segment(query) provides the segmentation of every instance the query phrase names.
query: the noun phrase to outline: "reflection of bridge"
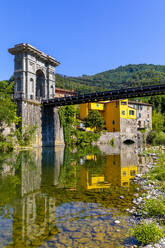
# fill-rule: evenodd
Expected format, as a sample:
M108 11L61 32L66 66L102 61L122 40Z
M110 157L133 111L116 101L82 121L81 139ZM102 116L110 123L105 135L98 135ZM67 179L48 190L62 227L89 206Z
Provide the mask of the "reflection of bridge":
M162 85L143 86L134 88L124 88L117 90L106 91L87 94L82 94L74 96L69 96L61 98L57 98L45 100L43 100L43 104L46 106L62 106L66 105L79 104L83 103L101 101L110 100L123 99L127 98L140 97L156 95L164 94L165 92L165 84L160 84Z

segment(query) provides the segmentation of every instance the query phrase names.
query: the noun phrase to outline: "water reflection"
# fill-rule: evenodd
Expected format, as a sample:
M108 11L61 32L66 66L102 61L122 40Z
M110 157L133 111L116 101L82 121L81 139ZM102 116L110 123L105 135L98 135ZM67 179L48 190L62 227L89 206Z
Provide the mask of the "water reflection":
M72 237L74 231L83 233L83 229L86 224L86 230L92 234L93 226L100 225L109 225L108 223L112 222L112 209L106 209L96 203L98 202L110 202L110 196L93 195L88 195L82 190L102 190L111 188L113 186L130 186L130 179L134 177L137 172L138 157L133 146L126 146L124 145L118 154L103 155L99 150L95 149L87 154L76 153L72 154L69 150L62 148L51 149L46 148L42 150L38 149L31 151L23 151L16 155L11 167L11 159L10 162L10 169L6 169L7 165L2 168L0 180L0 233L0 242L3 247L25 247L40 246L44 241L55 237L59 239L62 232L67 236L66 229L70 233L66 242L72 242L71 247L79 247L74 244L75 238ZM87 241L96 242L92 235L90 238L85 236ZM8 234L6 238L3 233L5 229ZM108 236L107 244L113 236L111 232L112 237ZM91 219L89 223L86 219L89 215ZM2 218L6 220L4 224ZM103 247L103 242L100 246ZM114 207L113 212L116 211ZM103 222L101 222L100 215Z
M130 179L132 179L137 174L138 166L138 156L136 152L136 150L134 146L127 146L123 144L122 148L120 149L119 154L114 154L106 155L104 159L106 159L105 160L102 167L100 161L101 160L97 161L97 156L93 155L88 155L84 160L83 167L82 165L81 172L81 182L84 188L89 189L99 189L108 188L112 186L129 186L130 184ZM89 160L93 160L92 165L89 166Z

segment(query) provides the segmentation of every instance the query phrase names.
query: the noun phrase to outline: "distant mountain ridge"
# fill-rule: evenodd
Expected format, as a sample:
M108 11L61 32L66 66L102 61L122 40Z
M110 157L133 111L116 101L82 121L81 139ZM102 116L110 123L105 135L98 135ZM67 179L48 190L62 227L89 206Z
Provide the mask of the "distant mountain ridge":
M88 76L90 75L84 75L80 77L71 77L63 76L59 74L56 75L56 83L57 87L69 89L73 89L76 91L82 92L101 91L113 89L118 89L122 87L135 87L143 85L165 83L165 65L141 64L136 65L134 64L130 64L125 66L121 66L115 69L108 70L94 75Z

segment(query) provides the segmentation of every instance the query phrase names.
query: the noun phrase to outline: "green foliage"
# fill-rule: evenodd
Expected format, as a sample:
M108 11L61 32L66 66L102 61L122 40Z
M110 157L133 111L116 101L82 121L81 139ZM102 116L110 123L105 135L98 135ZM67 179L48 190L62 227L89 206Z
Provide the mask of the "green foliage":
M163 132L157 132L153 130L152 130L147 137L147 142L148 144L159 145L165 145L165 133Z
M159 188L164 194L165 192L165 182L161 183L161 184Z
M114 144L114 139L113 137L110 141L110 144L113 148Z
M160 199L145 199L144 208L145 211L148 212L149 216L161 216L165 215L165 199L164 201L161 197Z
M162 230L154 223L148 224L144 222L143 222L138 225L137 225L133 231L133 234L140 243L142 243L142 245L146 245L152 242L155 243L159 241L160 239L164 237L164 234Z
M0 84L0 125L2 126L3 123L5 123L9 126L13 123L18 123L19 119L17 116L16 112L17 110L16 105L12 100L13 87L13 83L9 84L9 83L5 81L1 81Z
M29 127L23 127L23 129L20 125L20 127L16 129L15 134L17 138L18 142L19 145L22 146L27 146L31 145L33 139L37 128L37 125L36 125L32 127L28 126Z
M89 92L104 91L110 89L118 89L124 87L129 87L153 84L161 84L165 79L165 66L141 64L138 65L130 64L131 65L121 66L115 69L109 70L92 76L84 75L80 77L68 77L57 74L56 79L56 83L57 87L69 89L73 89L78 92Z
M147 138L147 143L155 145L164 145L165 143L165 118L164 114L163 114L160 112L156 112L156 110L154 110L152 116L152 127L153 129L149 134Z
M74 106L70 105L71 106L64 106L60 107L59 112L60 121L62 126L63 126L64 130L64 137L65 143L66 145L70 145L71 143L71 137L72 125L74 124L75 120L75 115L76 111Z
M153 180L157 180L161 182L165 181L165 154L162 154L160 157L158 162L151 171L150 170L148 177L149 175L149 179Z
M158 132L153 142L154 145L165 145L165 133L164 132L160 132L159 134Z
M96 132L89 132L81 131L77 129L75 129L72 134L73 134L72 144L74 145L83 147L94 142L98 140L100 136L100 133Z
M154 109L152 117L152 122L153 130L157 131L155 132L160 132L165 130L165 121L164 114L163 116L160 112L156 112Z
M17 109L16 104L12 101L13 87L13 83L11 83L7 81L0 81L0 152L8 152L12 151L14 147L13 144L12 139L12 135L7 135L9 136L4 137L3 132L4 128L8 126L9 128L13 123L17 124L20 118L17 117Z
M149 133L146 140L148 144L153 144L154 142L154 140L156 136L156 132L152 130L153 131L149 131L151 132Z
M0 141L0 152L6 153L7 152L11 152L14 148L14 147L12 142L8 142Z
M97 131L101 131L103 130L105 126L104 124L104 120L100 113L96 110L91 110L93 111L89 111L88 115L84 120L85 127L88 127L94 129L92 128L96 128Z
M70 106L64 106L60 107L59 111L60 121L62 126L66 125L64 124L68 124L72 125L74 123L76 110L75 111L75 107L72 105L68 105Z
M84 146L88 144L91 144L92 142L97 140L100 136L100 134L98 133L87 132L81 131L76 128L79 124L79 120L77 120L75 114L76 116L77 111L74 106L63 106L65 107L60 107L59 111L60 121L64 129L64 137L66 146L74 145L78 146L79 145L83 147Z

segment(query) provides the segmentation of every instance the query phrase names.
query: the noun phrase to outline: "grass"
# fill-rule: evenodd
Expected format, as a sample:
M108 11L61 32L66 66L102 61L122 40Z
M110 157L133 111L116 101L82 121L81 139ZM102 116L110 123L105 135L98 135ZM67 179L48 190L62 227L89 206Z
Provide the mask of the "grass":
M160 216L160 217L165 215L165 200L162 198L158 198L160 199L146 199L144 205L144 211L146 211L149 215L150 216Z
M143 222L138 225L137 225L133 231L133 234L136 238L142 245L146 245L153 242L154 243L159 242L160 239L164 237L164 233L154 222L149 224Z
M160 185L159 189L164 193L165 193L165 182L164 182Z
M156 180L162 182L164 182L165 180L165 154L161 154L159 157L158 163L155 166L149 173L148 175L150 177L148 178L154 181Z

